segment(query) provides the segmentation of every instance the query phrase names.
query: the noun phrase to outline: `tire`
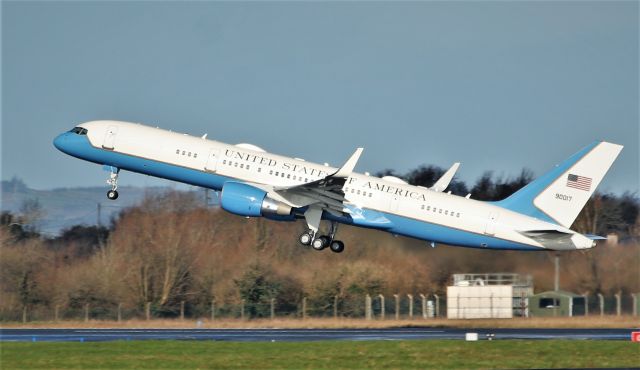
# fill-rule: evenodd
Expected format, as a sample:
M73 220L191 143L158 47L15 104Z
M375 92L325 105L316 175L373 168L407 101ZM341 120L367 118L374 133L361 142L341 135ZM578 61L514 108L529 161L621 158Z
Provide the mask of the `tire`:
M302 233L299 237L299 243L307 246L311 244L312 238L311 234L310 234L306 232L304 233Z
M321 236L317 238L312 242L312 246L314 249L319 251L324 249L328 246L329 242L329 238L325 236Z
M115 200L117 199L119 194L118 193L116 190L109 190L107 193L107 198L111 200Z
M344 251L344 244L343 242L338 240L333 240L335 241L331 242L330 247L331 250L336 253L340 253Z

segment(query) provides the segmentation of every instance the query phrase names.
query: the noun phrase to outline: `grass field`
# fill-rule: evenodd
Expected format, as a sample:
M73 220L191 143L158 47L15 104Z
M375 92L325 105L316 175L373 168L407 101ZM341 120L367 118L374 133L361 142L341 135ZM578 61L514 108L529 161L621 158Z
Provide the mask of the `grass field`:
M436 368L535 368L593 367L640 367L640 344L631 342L607 341L569 341L557 340L535 341L487 341L471 342L444 340L424 341L375 341L359 342L335 341L287 343L255 342L248 343L200 341L148 341L84 343L0 343L0 368L5 369L68 368L98 368L102 369L145 368L163 369L208 368L258 369L271 368Z

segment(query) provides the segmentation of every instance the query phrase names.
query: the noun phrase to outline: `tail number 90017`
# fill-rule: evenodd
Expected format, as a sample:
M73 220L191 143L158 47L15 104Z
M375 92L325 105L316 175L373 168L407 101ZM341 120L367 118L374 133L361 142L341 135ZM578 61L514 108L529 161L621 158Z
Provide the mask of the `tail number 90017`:
M565 201L569 201L570 202L572 198L572 196L570 196L563 194L556 193L554 198Z

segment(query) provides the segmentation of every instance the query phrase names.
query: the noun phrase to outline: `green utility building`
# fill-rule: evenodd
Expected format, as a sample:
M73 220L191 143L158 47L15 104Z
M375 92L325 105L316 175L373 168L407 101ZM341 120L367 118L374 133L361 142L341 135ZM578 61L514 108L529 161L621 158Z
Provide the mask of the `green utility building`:
M581 316L585 315L585 298L579 295L570 292L562 291L548 291L533 295L529 299L529 312L532 317L574 316Z

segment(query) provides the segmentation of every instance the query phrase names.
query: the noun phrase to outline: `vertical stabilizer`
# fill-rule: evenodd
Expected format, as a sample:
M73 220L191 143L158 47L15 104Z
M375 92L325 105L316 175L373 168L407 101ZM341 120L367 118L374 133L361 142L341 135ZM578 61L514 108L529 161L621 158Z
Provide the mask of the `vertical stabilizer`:
M532 182L504 200L495 203L502 207L537 218L553 222L565 227L570 227L609 169L621 151L623 146L606 142L595 142L580 151L542 176Z

